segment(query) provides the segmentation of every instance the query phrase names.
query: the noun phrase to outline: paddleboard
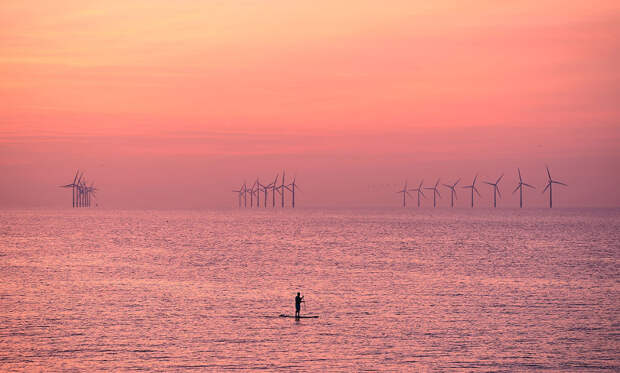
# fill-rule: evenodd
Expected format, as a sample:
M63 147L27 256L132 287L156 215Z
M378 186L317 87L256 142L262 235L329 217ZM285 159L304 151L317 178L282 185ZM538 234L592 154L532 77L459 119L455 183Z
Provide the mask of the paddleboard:
M317 315L299 316L299 317L292 315L280 314L279 317L296 318L319 318L319 316Z

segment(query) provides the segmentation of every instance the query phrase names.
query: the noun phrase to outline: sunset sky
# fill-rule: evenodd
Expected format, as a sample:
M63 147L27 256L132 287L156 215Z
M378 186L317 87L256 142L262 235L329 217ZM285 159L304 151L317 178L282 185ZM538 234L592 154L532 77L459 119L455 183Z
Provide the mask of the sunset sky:
M526 206L544 206L545 163L551 167L553 177L570 185L553 193L555 206L620 206L620 1L544 1L334 1L234 0L54 1L2 0L0 10L0 207L70 207L71 191L57 187L71 182L78 167L100 188L99 205L108 208L197 208L237 206L232 190L259 177L265 181L284 169L301 184L298 206L399 206L397 191L407 178L410 185L433 180L470 182L476 172L482 180L493 180L503 173L501 206L518 207L518 195L512 195L520 166L526 181L538 187L526 194ZM480 206L490 206L490 187L480 184ZM465 207L468 195L461 188L458 204ZM448 204L447 190L439 205Z

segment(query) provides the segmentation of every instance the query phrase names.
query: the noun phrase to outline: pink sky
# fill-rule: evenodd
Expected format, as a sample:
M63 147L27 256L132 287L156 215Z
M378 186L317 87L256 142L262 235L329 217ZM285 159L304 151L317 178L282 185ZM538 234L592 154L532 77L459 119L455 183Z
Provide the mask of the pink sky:
M411 184L437 179L470 181L476 172L486 181L505 173L502 206L517 206L518 197L510 194L515 185L517 166L538 190L526 194L526 205L543 206L547 199L539 192L545 181L544 165L549 163L554 177L570 185L554 193L555 206L620 206L620 104L620 3L616 1L580 2L562 1L474 2L434 1L223 1L4 1L0 7L0 207L66 206L72 195L56 185L69 183L78 167L100 187L99 202L104 207L200 208L236 206L236 197L229 191L258 176L266 181L284 168L301 183L300 206L330 206L399 205L397 190L407 178ZM481 185L481 206L490 206L490 188ZM459 204L465 205L466 193L460 193Z

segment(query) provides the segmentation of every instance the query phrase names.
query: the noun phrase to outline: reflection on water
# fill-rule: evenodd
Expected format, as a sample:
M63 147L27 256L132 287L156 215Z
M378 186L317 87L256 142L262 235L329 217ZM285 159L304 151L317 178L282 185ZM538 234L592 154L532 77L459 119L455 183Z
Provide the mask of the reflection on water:
M3 211L0 215L0 370L119 370L148 369L169 371L190 369L347 370L379 369L392 370L574 370L620 369L620 210L420 210L308 211L207 211ZM306 296L305 312L320 315L319 319L296 320L277 317L282 313L294 314L294 295L299 290Z

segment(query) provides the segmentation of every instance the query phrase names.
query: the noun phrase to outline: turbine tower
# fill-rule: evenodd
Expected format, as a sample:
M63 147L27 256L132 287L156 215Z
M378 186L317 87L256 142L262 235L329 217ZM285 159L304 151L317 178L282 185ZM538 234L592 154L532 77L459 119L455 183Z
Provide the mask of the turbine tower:
M497 180L495 183L484 181L484 183L485 183L492 186L493 188L493 196L494 208L496 208L496 202L497 196L498 194L501 199L501 193L499 189L498 184L503 177L504 175L502 174Z
M543 194L548 188L549 190L549 207L552 208L552 186L553 184L557 184L565 186L569 186L568 185L559 181L555 180L552 179L550 173L548 166L546 166L546 169L548 177L548 182L546 186L542 192Z
M403 208L406 208L406 195L410 195L411 196L407 188L407 181L406 179L404 186L402 190L395 192L398 193L402 193L403 197Z
M455 189L456 185L460 182L460 177L455 183L451 185L449 184L442 184L446 187L450 189L451 193L451 206L453 209L454 205L454 199L458 197L457 196Z
M292 208L295 208L295 189L298 188L299 188L296 183L296 176L294 176L292 183L288 184L286 187L292 194L291 198Z
M416 191L417 193L417 206L419 209L420 205L420 195L422 195L425 199L425 196L423 192L423 180L422 180L419 185L418 188L414 189L411 189L411 191Z
M520 171L519 167L518 169L519 183L513 192L513 195L518 189L520 192L520 208L524 207L523 206L523 186L529 187L535 189L533 186L523 182Z
M473 209L474 205L474 190L480 197L480 194L476 187L475 186L477 178L478 175L476 174L473 180L472 185L464 186L462 187L465 189L471 189L471 206Z
M433 187L427 187L423 189L432 190L433 192L433 206L435 209L436 205L436 197L438 194L441 199L441 196L439 191L437 187L438 187L440 180L439 178L436 183Z

